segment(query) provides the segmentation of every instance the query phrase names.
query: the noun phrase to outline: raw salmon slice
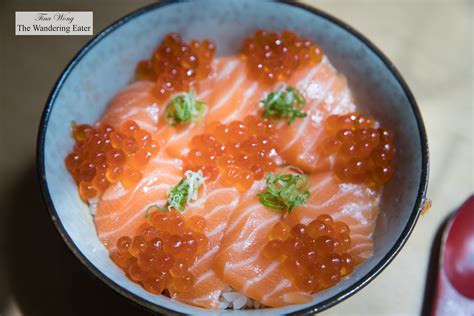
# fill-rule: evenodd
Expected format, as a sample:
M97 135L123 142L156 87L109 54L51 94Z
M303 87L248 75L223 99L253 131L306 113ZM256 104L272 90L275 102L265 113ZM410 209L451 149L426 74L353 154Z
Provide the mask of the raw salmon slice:
M222 240L220 249L215 259L214 268L218 276L237 291L264 304L272 307L309 302L310 296L294 287L289 280L283 275L279 262L273 262L262 256L261 252L267 240L267 236L275 224L282 219L282 213L264 207L258 200L256 195L264 189L266 181L259 181L242 197L241 201L232 214Z
M157 132L157 126L160 110L160 106L152 93L154 83L149 81L138 81L128 86L117 94L110 102L105 113L101 119L101 122L110 124L116 126L125 121L130 120L134 120L143 129L151 133Z
M146 223L145 213L148 207L155 204L161 206L166 204L168 191L181 180L183 173L181 160L172 158L163 154L152 159L143 172L143 178L135 188L126 191L119 182L107 189L99 203L95 218L96 227L99 238L110 252L114 252L117 240L123 235L134 236L139 228ZM196 261L191 268L191 272L196 276L196 281L191 292L179 294L171 292L171 297L190 304L211 309L220 309L219 297L226 286L215 274L212 268L213 259L219 247L229 217L241 197L238 189L221 187L218 180L205 185L200 191L198 200L190 203L182 214L186 219L196 215L203 216L207 221L205 233L209 240L209 250L198 257Z
M275 223L283 219L282 213L265 207L258 201L257 193L263 191L265 186L262 180L253 186L251 190L242 197L241 201L232 214L218 253L215 260L214 268L222 280L238 291L266 305L273 307L309 302L310 297L309 293L299 290L283 275L280 262L268 260L260 253L268 240L267 237ZM290 226L300 222L307 224L321 214L330 214L334 219L343 221L349 225L353 242L353 246L350 253L361 258L365 258L371 255L372 247L372 235L378 211L377 205L379 197L378 193L362 185L346 184L338 183L329 172L325 172L311 176L311 197L306 206L295 208L285 220Z
M249 115L262 115L262 110L259 102L270 92L286 85L293 86L300 90L305 97L307 104L303 110L307 112L307 117L295 121L290 125L286 124L286 120L280 122L277 135L279 139L277 148L285 160L290 164L296 165L307 172L321 171L328 167L329 163L328 159L319 155L317 147L322 141L322 122L329 114L341 114L350 112L355 110L350 91L345 77L337 73L327 57L323 57L321 63L312 67L302 69L298 71L286 82L279 82L273 87L264 85L248 76L246 63L237 56L220 58L216 63L216 74L215 83L209 99L209 111L206 116L206 122L219 121L223 123L228 123L234 120L240 120Z
M196 135L203 133L204 129L205 117L209 111L211 99L211 94L214 89L215 78L216 76L214 73L210 78L200 82L200 90L196 95L196 99L202 101L207 105L208 109L202 121L198 122L193 122L183 125L171 126L164 121L163 116L165 109L165 105L161 108L157 131L154 135L155 139L159 142L161 146L160 148L168 154L174 157L184 158L189 151L189 144L192 138Z
M217 180L206 185L200 191L200 198L186 207L183 215L186 219L196 215L204 217L207 221L207 225L204 233L209 240L209 250L205 253L198 257L195 263L191 268L191 272L196 276L196 281L191 291L182 294L178 294L171 292L171 297L190 304L211 309L220 309L219 298L226 285L215 273L213 269L213 261L218 250L230 215L240 199L240 194L238 190L234 188L228 188L220 186Z
M116 95L109 104L106 111L101 119L102 123L108 123L114 126L128 120L133 120L142 128L151 133L160 145L161 150L174 157L183 157L187 153L186 149L189 142L193 136L203 131L203 122L190 123L185 125L171 126L166 123L163 117L167 102L160 104L153 94L154 83L149 81L139 81L130 85ZM209 103L209 98L214 84L215 74L200 82L200 89L196 96L198 100L200 100L207 104Z
M342 221L350 227L350 235L352 242L352 247L349 252L355 259L368 259L373 253L373 234L375 227L377 217L379 213L379 204L381 196L381 192L370 188L362 184L340 183L331 172L325 172L310 175L311 186L310 190L311 196L308 202L303 206L295 208L289 216L285 219L288 225L292 226L298 223L308 224L322 214L328 214L332 216L335 221Z
M125 189L119 182L110 186L104 193L98 204L96 214L94 219L98 236L107 249L111 252L115 250L116 242L121 236L134 236L139 226L146 222L145 213L148 207L155 204L160 205L166 205L168 190L179 182L183 175L181 161L165 155L158 155L151 160L143 171L143 177L136 187L129 189Z
M317 147L323 140L322 134L323 130L322 122L324 118L331 114L344 114L355 110L355 106L352 102L351 94L345 77L338 73L330 63L327 57L323 57L321 63L313 67L300 70L292 76L287 85L294 86L303 93L307 103L303 109L308 115L304 118L298 118L290 125L283 123L279 124L279 129L277 133L278 141L278 150L281 155L289 164L297 166L307 173L312 172L325 170L328 166L329 162L327 158L321 156Z
M259 102L264 96L268 89L256 81L249 79L246 63L239 56L221 57L216 64L216 74L215 83L209 100L210 104L209 111L206 116L206 122L220 121L222 123L227 124L235 120L240 120L249 115L253 115L260 111Z

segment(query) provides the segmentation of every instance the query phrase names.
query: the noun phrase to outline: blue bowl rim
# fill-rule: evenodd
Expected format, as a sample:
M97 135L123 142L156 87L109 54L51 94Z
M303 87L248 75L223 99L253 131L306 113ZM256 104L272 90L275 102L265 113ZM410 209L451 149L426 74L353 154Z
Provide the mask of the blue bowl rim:
M273 2L280 3L300 8L323 18L347 31L366 45L369 50L379 57L401 86L410 103L418 126L421 148L421 167L420 182L416 201L406 226L393 246L377 265L353 285L331 297L321 302L294 312L290 314L313 314L327 309L355 294L369 283L387 267L404 246L415 226L425 203L429 174L429 157L428 142L426 132L419 108L412 92L395 66L374 44L358 31L344 22L310 5L288 0L270 0ZM84 46L78 52L64 69L54 85L45 105L39 125L36 153L37 171L43 198L53 222L56 228L72 252L88 269L94 276L100 279L115 291L141 307L153 312L157 311L168 314L180 315L180 313L168 308L150 302L118 285L94 266L77 247L60 221L49 191L45 174L45 168L44 149L47 125L57 96L61 89L63 84L78 62L98 43L109 34L127 22L147 12L168 5L183 2L189 2L189 0L164 0L143 7L121 18L107 27L95 36Z

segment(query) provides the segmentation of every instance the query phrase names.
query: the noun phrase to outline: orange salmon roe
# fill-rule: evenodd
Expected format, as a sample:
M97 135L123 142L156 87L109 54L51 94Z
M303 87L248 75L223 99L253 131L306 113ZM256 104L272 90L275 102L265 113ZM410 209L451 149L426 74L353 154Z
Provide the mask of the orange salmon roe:
M75 141L74 149L65 159L66 166L78 185L81 198L85 201L98 197L113 183L120 181L125 188L133 187L140 181L142 176L141 171L150 159L158 150L158 146L149 133L143 130L133 121L126 121L117 129L109 125L100 123L95 126L84 124L80 125L72 124L72 136Z
M271 260L277 260L281 262L284 274L292 281L295 286L307 292L314 293L335 285L345 276L353 271L355 264L354 259L346 252L351 248L350 229L344 222L334 222L331 216L324 214L307 225L297 224L292 227L283 222L277 223L269 235L269 239L262 252L263 256Z
M321 145L322 153L328 155L334 154L336 159L335 170L336 176L342 181L346 181L358 183L366 183L370 185L379 186L389 181L393 174L394 169L392 160L394 156L395 150L393 143L393 133L382 127L376 128L379 124L371 117L365 116L355 113L350 113L346 115L333 115L325 119L324 124L325 129L329 136Z
M263 177L265 172L273 170L276 166L275 158L276 154L273 135L274 127L271 121L254 116L248 116L242 121L234 121L227 125L216 122L210 123L206 128L206 133L194 137L191 142L191 150L186 159L187 169L196 171L201 169L205 177L215 179L221 174L220 181L225 186L234 186L241 191L249 189L255 180Z
M148 219L148 223L139 228L135 237L123 236L117 240L115 251L111 253L111 258L127 275L129 279L142 285L145 290L155 294L160 294L166 289L181 293L189 291L195 283L195 277L189 269L195 261L197 257L209 249L208 240L202 233L202 229L207 223L205 219L199 216L192 217L187 220L183 219L180 213L174 210L169 212L153 212Z
M193 86L197 87L198 81L207 77L211 71L211 63L215 53L216 47L214 41L207 39L201 41L191 40L188 45L182 40L179 34L175 33L169 33L163 40L152 56L151 60L143 60L138 63L136 69L136 80L148 80L157 82L154 93L159 101L164 101L174 93L187 91Z
M299 68L314 65L320 63L323 57L323 53L319 46L293 32L285 31L280 34L260 30L255 33L255 35L245 39L241 50L243 57L247 62L250 72L255 78L255 79L267 84L273 84L279 81L286 80Z

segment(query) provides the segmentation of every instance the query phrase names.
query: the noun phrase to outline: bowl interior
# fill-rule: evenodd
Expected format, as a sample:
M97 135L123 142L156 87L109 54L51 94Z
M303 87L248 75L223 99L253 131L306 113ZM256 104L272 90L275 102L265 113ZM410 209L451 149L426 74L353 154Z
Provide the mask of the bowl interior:
M128 280L109 258L107 252L97 238L92 218L86 205L81 201L75 184L65 168L64 158L74 145L69 135L72 121L92 123L98 119L112 96L132 79L135 65L140 59L148 58L165 33L178 31L185 39L210 37L216 40L219 56L237 52L244 37L259 28L277 31L290 29L318 43L338 70L346 75L360 111L374 115L388 127L396 132L396 171L393 178L385 188L375 234L375 251L373 257L357 268L353 274L338 285L315 296L311 303L258 312L278 314L296 311L328 300L339 301L349 294L357 285L368 281L367 275L385 259L402 235L407 233L406 228L417 201L422 173L422 147L418 123L408 96L397 79L373 50L358 38L344 28L323 17L301 8L284 3L265 1L239 0L227 0L224 4L216 0L205 0L192 2L172 2L154 6L136 13L118 23L96 39L82 51L61 79L52 96L46 115L40 141L40 169L44 167L47 199L52 203L53 219L59 223L76 252L82 260L103 274L102 278L113 282L114 287L143 304L158 310L157 304L181 313L196 314L205 311L170 300L166 297L152 295ZM252 311L242 311L238 313L255 313Z

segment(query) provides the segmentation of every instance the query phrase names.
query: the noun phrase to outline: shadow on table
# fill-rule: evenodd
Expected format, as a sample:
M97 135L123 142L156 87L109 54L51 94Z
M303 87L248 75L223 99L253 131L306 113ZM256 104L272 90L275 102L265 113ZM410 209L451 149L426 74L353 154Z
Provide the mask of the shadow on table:
M89 272L70 251L56 230L43 203L36 174L36 169L34 165L25 172L21 178L17 178L9 194L10 198L4 211L8 213L5 217L7 221L4 226L7 246L6 271L8 286L23 315L151 315L139 307L132 304L109 288Z

